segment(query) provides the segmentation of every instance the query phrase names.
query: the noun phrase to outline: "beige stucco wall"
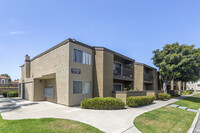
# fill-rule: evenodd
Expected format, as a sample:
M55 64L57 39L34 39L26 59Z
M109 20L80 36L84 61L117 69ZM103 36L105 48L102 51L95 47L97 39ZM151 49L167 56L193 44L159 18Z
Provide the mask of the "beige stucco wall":
M113 63L114 61L113 56L114 56L113 54L106 51L100 51L96 50L95 53L95 61L94 68L95 66L94 73L94 97L110 97L112 96L113 84Z
M146 96L146 94L147 96L146 91L135 91L131 92L127 91L116 91L115 93L115 97L118 98L119 98L124 102L126 103L126 99L127 97L138 96Z
M25 86L24 84L25 90L25 99L27 100L34 101L34 89L33 84L34 86L33 82L34 83L32 78L28 78L30 79L24 79Z
M103 80L104 82L103 77L103 69L104 71L103 66L104 66L103 61L104 57L104 53L103 51L99 51L95 50L94 61L95 65L94 63L94 93L93 91L94 97L103 97Z
M30 100L37 100L43 99L42 95L43 95L41 90L39 90L39 92L36 92L39 89L33 90L33 89L35 85L33 83L31 84L29 83L28 85L25 81L33 78L34 79L43 79L44 76L47 75L54 73L56 73L56 84L57 92L56 97L58 97L57 102L57 103L67 105L69 104L68 99L69 76L69 45L67 44L68 45L63 45L37 58L29 63L31 64L30 69L31 67L30 78L25 78L25 71L26 71L24 67L22 67L22 81L23 79L25 83L25 87L29 89L29 90L26 91L27 94L26 99ZM39 93L41 94L38 95L38 93ZM39 96L36 96L36 94ZM34 95L35 99L34 98L33 99Z
M45 82L44 80L35 79L34 82L34 100L37 101L45 100L44 94Z
M23 65L21 68L21 79L24 79L25 77L25 67Z
M135 63L134 68L134 90L138 90L142 91L144 88L144 67L141 65L136 65Z
M104 86L103 84L104 89L103 94L104 97L110 97L112 96L113 84L113 68L114 56L113 54L106 51L104 51L104 60L103 65L104 69L103 73L103 77L104 83L103 81Z
M156 100L159 93L164 93L164 91L162 90L148 90L147 92L146 90L147 96L155 96Z
M87 98L91 98L93 93L93 60L92 61L92 65L83 64L81 63L73 62L73 50L74 48L85 52L91 54L93 59L93 50L90 48L84 47L70 42L69 47L69 65L70 63L69 70L69 99L68 97L69 102L69 106L73 106L78 105L82 102L81 101ZM84 81L91 82L92 84L92 86L91 93L87 94L73 94L73 81ZM75 74L71 73L71 68L81 69L81 74Z

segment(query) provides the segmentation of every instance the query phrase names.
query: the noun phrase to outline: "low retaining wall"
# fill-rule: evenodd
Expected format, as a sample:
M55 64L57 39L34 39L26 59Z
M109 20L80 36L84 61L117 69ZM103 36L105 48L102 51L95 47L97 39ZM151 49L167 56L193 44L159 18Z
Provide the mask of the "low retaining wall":
M153 90L146 90L147 96L155 96L156 100L159 93L164 93L164 91L162 90L155 90L157 91Z
M184 90L168 90L168 94L173 95L171 96L178 95L182 95L183 91Z
M18 87L18 84L0 84L0 88L3 87Z
M126 103L126 98L132 96L146 96L146 94L147 96L146 91L131 91L133 92L127 91L116 91L114 95L117 99L118 98L122 99L122 101Z
M4 94L3 93L3 92L8 91L12 91L17 90L19 89L15 87L13 88L0 88L0 95Z

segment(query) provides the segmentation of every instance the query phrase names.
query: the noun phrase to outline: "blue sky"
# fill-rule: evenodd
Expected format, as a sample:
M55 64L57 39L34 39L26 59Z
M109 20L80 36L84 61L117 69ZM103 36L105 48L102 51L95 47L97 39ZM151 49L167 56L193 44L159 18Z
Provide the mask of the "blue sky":
M198 0L145 0L74 0L0 0L0 73L8 73L12 79L20 78L21 72L19 66L23 64L25 54L28 54L33 57L68 38L73 38L81 42L94 46L103 46L130 57L140 62L153 66L151 58L153 57L152 51L156 49L161 49L165 44L170 43L178 42L182 45L184 43L190 45L194 43L198 49L200 45L200 1Z

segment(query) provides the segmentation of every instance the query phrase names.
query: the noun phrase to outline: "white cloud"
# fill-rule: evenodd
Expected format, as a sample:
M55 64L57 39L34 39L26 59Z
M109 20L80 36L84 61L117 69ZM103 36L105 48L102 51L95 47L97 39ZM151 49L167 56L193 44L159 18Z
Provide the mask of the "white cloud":
M21 31L13 31L8 34L10 35L16 35L21 34L25 34L27 32Z

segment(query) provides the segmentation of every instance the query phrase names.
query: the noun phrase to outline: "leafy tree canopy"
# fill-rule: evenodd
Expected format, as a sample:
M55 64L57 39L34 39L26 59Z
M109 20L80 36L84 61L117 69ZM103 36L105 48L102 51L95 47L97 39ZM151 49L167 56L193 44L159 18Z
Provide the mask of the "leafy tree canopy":
M8 82L11 82L11 79L9 75L5 73L6 74L1 74L1 76L9 77L8 78Z
M200 77L200 48L195 49L195 46L193 45L189 46L184 44L183 45L179 45L179 43L174 43L172 44L166 44L163 48L162 50L158 49L154 51L153 50L154 55L152 59L155 66L157 66L161 75L164 79L162 80L167 80L167 78L169 78L173 80L190 81L195 81L199 79Z

